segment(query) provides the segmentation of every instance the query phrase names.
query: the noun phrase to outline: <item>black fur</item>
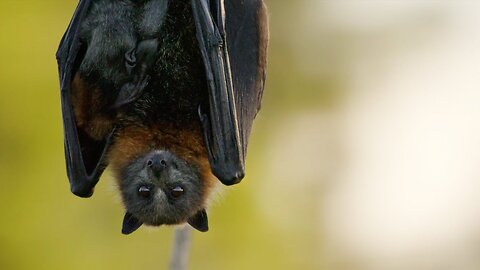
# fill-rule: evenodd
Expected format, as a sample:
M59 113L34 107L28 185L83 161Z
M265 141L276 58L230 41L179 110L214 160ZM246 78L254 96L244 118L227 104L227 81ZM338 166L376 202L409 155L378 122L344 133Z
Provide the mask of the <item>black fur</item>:
M122 127L139 126L149 127L163 123L175 123L176 127L197 126L200 130L200 123L197 113L198 106L206 101L207 97L206 81L203 72L203 65L195 36L195 30L189 1L177 0L171 3L162 29L157 36L160 41L158 53L158 58L150 75L153 79L142 95L134 102L121 110L118 122L119 129L118 134L122 135ZM205 191L199 170L194 164L186 162L166 149L152 149L152 152L138 158L126 167L120 174L121 191L128 215L136 217L139 221L148 225L176 224L188 221L200 211L206 212L201 208L204 204ZM170 157L174 165L168 168L160 178L153 177L151 173L145 165L149 155L161 151ZM185 189L185 193L181 198L175 199L168 197L169 188L176 183L181 184ZM138 195L138 188L142 185L152 185L156 198L145 199ZM208 225L201 224L202 231L208 230Z
M200 125L197 110L199 105L205 105L208 99L207 84L204 74L204 69L195 35L195 29L190 1L184 0L176 0L171 3L163 26L158 36L159 41L158 58L150 75L152 79L149 85L145 89L143 94L137 101L126 107L119 122L120 126L132 124L142 124L148 126L155 122L164 122L175 123L181 126L188 124Z
M117 92L126 91L125 100L120 100L119 103L127 103L131 97L136 97L146 87L149 78L146 73L153 66L158 46L157 36L163 24L169 0L149 0L145 1L133 0L99 0L93 2L84 21L81 26L80 39L86 46L85 54L78 70L83 78L87 78L91 83L99 84L104 92ZM143 42L150 39L157 40L153 42Z

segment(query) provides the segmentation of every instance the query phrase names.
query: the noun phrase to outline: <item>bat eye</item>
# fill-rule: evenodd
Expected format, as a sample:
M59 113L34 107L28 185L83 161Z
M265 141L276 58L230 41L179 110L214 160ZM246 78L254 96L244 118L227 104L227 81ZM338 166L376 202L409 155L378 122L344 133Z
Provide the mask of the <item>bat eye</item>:
M178 186L174 186L171 190L171 194L174 198L178 198L184 194L184 189L180 186L176 185Z
M143 185L139 187L138 192L139 196L143 197L144 198L149 198L151 194L151 187Z

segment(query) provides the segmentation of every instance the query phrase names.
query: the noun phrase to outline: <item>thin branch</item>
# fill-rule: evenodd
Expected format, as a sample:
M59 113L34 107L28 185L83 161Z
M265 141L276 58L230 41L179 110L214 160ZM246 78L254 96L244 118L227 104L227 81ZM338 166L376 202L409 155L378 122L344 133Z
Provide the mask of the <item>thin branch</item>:
M188 265L189 253L191 242L192 228L186 224L184 227L180 227L176 229L174 239L173 247L173 251L170 263L170 270L186 270Z

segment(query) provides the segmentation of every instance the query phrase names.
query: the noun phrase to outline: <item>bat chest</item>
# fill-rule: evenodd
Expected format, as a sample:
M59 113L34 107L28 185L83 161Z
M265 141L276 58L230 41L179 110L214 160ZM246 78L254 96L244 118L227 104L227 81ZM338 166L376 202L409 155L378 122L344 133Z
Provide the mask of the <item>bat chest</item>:
M198 106L206 103L208 94L204 66L196 37L196 33L190 1L171 1L165 22L159 34L159 40L158 57L150 74L151 78L149 84L140 98L124 110L124 119L129 122L142 123L146 125L155 124L164 122L190 126L199 124Z

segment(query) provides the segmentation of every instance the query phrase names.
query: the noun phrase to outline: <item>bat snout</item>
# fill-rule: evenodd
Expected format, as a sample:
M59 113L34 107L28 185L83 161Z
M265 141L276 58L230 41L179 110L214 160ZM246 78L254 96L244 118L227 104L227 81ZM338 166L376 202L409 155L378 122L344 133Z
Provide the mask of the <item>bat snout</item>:
M155 152L151 154L149 158L147 158L146 165L152 172L155 176L159 177L161 173L172 165L174 161L173 160L172 155L165 151L155 151Z

